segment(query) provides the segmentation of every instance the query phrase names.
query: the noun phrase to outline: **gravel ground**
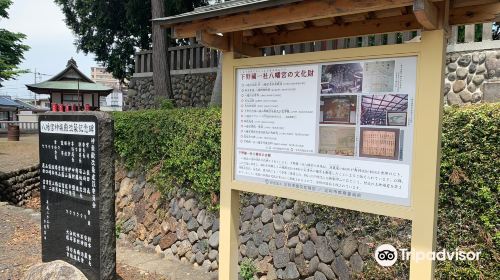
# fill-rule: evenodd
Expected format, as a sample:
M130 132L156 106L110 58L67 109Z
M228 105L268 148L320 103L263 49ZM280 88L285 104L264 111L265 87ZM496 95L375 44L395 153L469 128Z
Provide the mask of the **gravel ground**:
M40 226L38 223L37 213L32 210L14 207L0 204L0 215L1 219L0 226L0 279L4 280L15 280L20 279L26 270L32 265L41 262Z
M28 209L7 205L3 202L0 203L0 280L17 280L21 279L26 270L33 265L41 262L40 216L38 210ZM169 280L161 275L146 272L125 264L117 263L117 267L118 279L123 280ZM36 201L28 204L35 209L39 208Z
M39 161L38 138L38 134L34 135L21 135L19 142L11 141L7 141L6 135L0 135L0 172L8 172L16 170L37 164Z

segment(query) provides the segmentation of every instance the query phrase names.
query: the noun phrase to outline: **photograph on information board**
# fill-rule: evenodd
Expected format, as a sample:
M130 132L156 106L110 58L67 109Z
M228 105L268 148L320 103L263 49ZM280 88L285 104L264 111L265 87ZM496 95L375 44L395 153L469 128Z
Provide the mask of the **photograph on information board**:
M319 133L319 153L332 155L353 156L355 155L355 127L335 126L321 126Z
M356 124L356 118L357 96L321 96L320 103L320 112L321 110L320 119L320 123L327 124Z
M406 122L408 105L408 95L394 94L389 94L385 95L363 95L361 100L361 125L395 126L406 126Z
M369 157L385 159L398 159L399 151L399 139L400 129L369 128L363 127L360 134L360 151L359 153L360 157Z
M373 61L364 63L364 74L363 87L366 92L393 92L394 89L395 79L394 75L395 71L395 63L394 59L389 61Z
M322 68L321 84L322 90L322 94L337 93L358 93L362 91L363 73L363 68L361 63L346 63L344 64L340 64L324 65Z

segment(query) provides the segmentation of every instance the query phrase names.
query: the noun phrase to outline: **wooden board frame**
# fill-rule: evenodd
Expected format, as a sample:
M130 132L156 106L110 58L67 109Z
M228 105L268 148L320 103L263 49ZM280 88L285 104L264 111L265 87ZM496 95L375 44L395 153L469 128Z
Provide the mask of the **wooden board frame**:
M445 32L442 29L422 32L421 42L396 45L339 50L266 57L235 59L232 52L225 53L222 72L223 82L221 183L220 234L220 262L219 279L228 280L238 279L238 255L240 208L240 191L269 195L358 211L407 219L412 221L411 251L428 252L435 250L438 191L440 160L441 122L443 103L442 93L445 50ZM244 68L319 63L400 57L417 56L417 85L415 103L414 136L411 187L411 206L409 207L311 192L250 182L235 181L234 176L236 109L236 69ZM434 262L428 260L416 262L412 257L410 264L410 279L434 279Z

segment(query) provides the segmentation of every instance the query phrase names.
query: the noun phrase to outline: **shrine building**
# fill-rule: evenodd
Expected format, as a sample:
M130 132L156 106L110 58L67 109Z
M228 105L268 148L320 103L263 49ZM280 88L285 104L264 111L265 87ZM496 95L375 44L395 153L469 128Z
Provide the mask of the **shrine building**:
M70 59L67 64L66 68L61 72L50 79L39 83L26 85L29 90L37 94L45 94L49 95L50 104L53 111L79 111L83 110L90 111L100 110L100 97L104 98L113 91L113 88L94 82L79 70L74 59Z

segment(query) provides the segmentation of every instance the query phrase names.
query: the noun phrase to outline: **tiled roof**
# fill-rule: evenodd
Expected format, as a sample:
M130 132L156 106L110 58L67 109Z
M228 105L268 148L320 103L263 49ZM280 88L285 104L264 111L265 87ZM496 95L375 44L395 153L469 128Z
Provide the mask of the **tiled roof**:
M203 19L212 17L221 16L237 13L245 12L253 10L267 8L301 1L303 0L236 0L232 1L229 1L218 4L200 7L190 12L168 17L154 19L153 21L166 25Z
M18 107L16 108L23 107L21 106L13 100L9 98L1 96L0 97L0 106L9 107Z

